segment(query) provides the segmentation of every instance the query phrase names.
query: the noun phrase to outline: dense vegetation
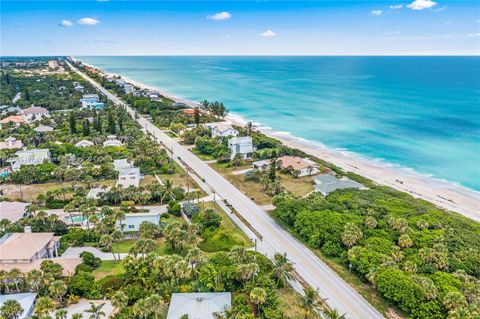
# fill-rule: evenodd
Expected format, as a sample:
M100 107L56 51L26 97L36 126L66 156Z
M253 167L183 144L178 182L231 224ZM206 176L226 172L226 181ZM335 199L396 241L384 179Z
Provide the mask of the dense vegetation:
M301 199L285 196L275 198L276 209L272 214L290 227L312 247L320 249L323 254L352 269L362 280L370 282L385 299L397 306L411 318L478 318L480 309L480 225L459 215L442 211L430 204L386 187L375 187L369 190L346 190L334 192L325 198L317 194Z

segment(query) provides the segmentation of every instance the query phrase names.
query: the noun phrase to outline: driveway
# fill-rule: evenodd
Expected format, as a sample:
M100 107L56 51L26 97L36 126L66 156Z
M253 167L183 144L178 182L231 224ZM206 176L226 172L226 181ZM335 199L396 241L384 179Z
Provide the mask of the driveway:
M103 261L111 260L115 260L112 253L105 253L94 247L69 247L62 255L62 257L75 258L79 258L81 253L84 252L89 252L93 254L94 256L99 258ZM122 259L129 255L127 254L129 253L115 253L116 258L120 257L120 259Z

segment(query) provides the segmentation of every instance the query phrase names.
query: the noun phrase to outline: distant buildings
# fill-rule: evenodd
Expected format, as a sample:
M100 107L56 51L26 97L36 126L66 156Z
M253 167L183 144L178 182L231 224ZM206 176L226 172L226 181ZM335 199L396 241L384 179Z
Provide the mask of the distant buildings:
M56 69L60 66L59 65L58 61L54 60L50 60L49 59L48 64L49 69Z
M128 168L123 168L119 170L119 173L117 182L117 186L121 186L124 188L126 188L130 186L139 187L140 181L142 178L139 167L132 167Z
M85 109L100 109L104 108L104 103L99 102L99 96L96 94L84 94L80 101L82 105L81 107Z
M16 138L10 136L5 139L5 141L1 142L0 143L0 149L16 149L23 148L24 146L21 140L17 140Z
M177 107L187 107L187 104L183 102L174 102L172 105L172 106Z
M329 174L322 174L314 178L315 184L315 192L318 192L326 196L338 189L346 189L350 188L361 189L368 189L363 185L355 181L351 180L346 177L339 179Z
M84 87L82 85L78 84L74 86L74 89L78 92L84 92Z
M17 106L13 106L3 105L1 106L0 107L1 113L0 113L1 115L5 115L11 113L15 113L15 114L22 110Z
M253 146L252 138L249 136L245 136L247 137L234 137L229 139L228 142L228 146L231 150L231 156L232 160L238 153L243 159L248 159L254 151Z
M208 293L173 293L171 298L170 305L168 310L167 319L179 319L183 318L200 319L212 319L217 318L216 313L224 313L231 305L231 292L210 292Z
M14 300L18 302L23 310L23 311L18 318L17 316L16 319L22 319L31 317L33 314L35 302L37 295L36 293L21 293L17 294L10 294L0 295L0 308L2 307L4 303L8 300Z
M279 159L280 168L285 170L289 170L293 174L300 177L311 175L318 173L318 165L314 162L309 159L305 158L301 158L296 156L284 156Z
M129 84L125 84L123 87L125 94L132 94L135 90L133 85Z
M24 217L25 213L26 207L30 205L30 203L19 202L15 202L1 201L0 204L0 219L6 219L13 223L19 220Z
M122 146L123 143L119 140L117 139L115 135L110 135L106 137L108 138L107 139L104 143L103 141L103 146L107 147L110 146L118 147Z
M208 123L204 124L205 126L206 127L211 129L211 137L237 137L239 133L239 132L232 127L232 125L226 122L219 122L217 123Z
M25 119L21 116L17 115L12 115L0 120L0 128L2 128L11 124L12 124L16 127L18 127L21 125L26 123Z
M137 232L140 230L140 226L142 222L149 222L158 225L160 224L160 212L152 213L148 213L129 213L125 214L125 218L120 225L120 221L117 221L116 227L119 228L123 227L123 231L130 231Z
M26 122L30 122L32 121L39 120L43 117L50 117L49 111L46 109L42 107L35 106L31 106L31 107L22 110L17 114L23 117Z
M41 125L35 128L34 129L35 132L40 133L50 132L54 130L54 128L50 126Z
M116 84L123 87L126 83L126 81L120 78L115 80Z
M94 146L94 143L90 141L84 139L80 141L75 144L75 147L89 147Z
M34 149L30 150L24 150L15 152L16 159L12 165L13 171L19 170L23 165L37 165L41 164L45 162L50 162L50 153L48 149Z

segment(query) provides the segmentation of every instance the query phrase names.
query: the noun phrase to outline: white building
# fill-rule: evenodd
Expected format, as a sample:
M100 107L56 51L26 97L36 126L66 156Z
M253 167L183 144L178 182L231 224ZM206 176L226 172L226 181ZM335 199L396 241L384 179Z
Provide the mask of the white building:
M161 212L150 212L146 213L126 213L123 221L117 221L116 228L123 228L124 231L140 231L140 226L142 222L149 222L159 226L160 222L160 218Z
M89 147L94 146L94 143L90 141L84 139L80 141L75 144L75 147Z
M109 135L108 137L107 135L107 139L103 144L103 146L107 147L108 146L112 146L117 147L122 146L123 143L117 139L115 135Z
M84 87L82 85L78 84L79 85L75 85L74 88L77 92L82 92L84 91Z
M229 139L228 142L228 146L231 150L231 156L232 160L237 154L239 154L245 159L250 158L251 154L254 152L252 139L249 135L245 137L234 137Z
M184 317L194 319L212 319L217 318L216 314L224 313L231 305L231 292L208 292L206 293L173 293L171 299L167 316L167 319L180 319Z
M15 152L16 158L12 166L13 171L19 170L23 165L37 165L41 164L45 162L50 162L50 153L48 149L34 149L30 150L24 150Z
M50 117L49 112L48 110L42 107L32 106L28 108L23 110L21 110L18 114L20 115L28 122L36 120L40 120L43 116L48 117Z
M255 169L260 170L265 170L269 168L272 162L272 160L268 159L264 160L257 161L252 163L252 167Z
M49 126L41 125L37 127L34 130L35 132L40 133L50 132L54 130L54 128Z
M130 94L134 92L134 90L135 90L133 85L129 84L126 84L123 86L125 94Z
M120 170L128 168L132 168L133 167L133 163L132 163L126 159L116 159L118 160L114 160L113 164L114 166L114 170L120 172Z
M205 126L206 127L211 129L211 137L215 138L216 137L237 137L239 133L239 132L232 127L232 125L226 122L220 122L216 123L206 123Z
M0 142L0 149L12 149L23 148L24 146L21 140L17 140L16 138L9 136L11 137L7 137L4 142Z
M126 188L130 186L139 187L140 181L142 177L140 172L140 168L138 167L132 167L128 168L124 168L119 171L118 179L117 182L117 186L121 186L124 188Z
M2 307L4 303L8 300L14 300L18 302L23 310L23 311L17 319L20 319L29 318L33 315L35 302L37 295L36 293L21 293L17 294L10 294L0 295L0 308Z
M115 81L117 85L121 86L123 87L126 83L126 81L120 78L121 79L118 79Z
M303 158L295 156L284 156L279 159L280 169L289 170L293 174L300 177L311 175L318 173L318 165L314 162L307 158Z

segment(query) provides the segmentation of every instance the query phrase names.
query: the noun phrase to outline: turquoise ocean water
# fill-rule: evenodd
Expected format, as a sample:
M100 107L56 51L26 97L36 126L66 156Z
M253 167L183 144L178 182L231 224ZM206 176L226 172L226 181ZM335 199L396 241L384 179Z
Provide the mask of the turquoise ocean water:
M408 168L435 178L447 180L475 190L480 190L480 57L154 57L103 57L78 57L83 61L108 71L160 89L176 96L197 101L204 99L222 101L233 113L278 131L287 132L295 136L324 144L328 147L350 151L378 160Z

